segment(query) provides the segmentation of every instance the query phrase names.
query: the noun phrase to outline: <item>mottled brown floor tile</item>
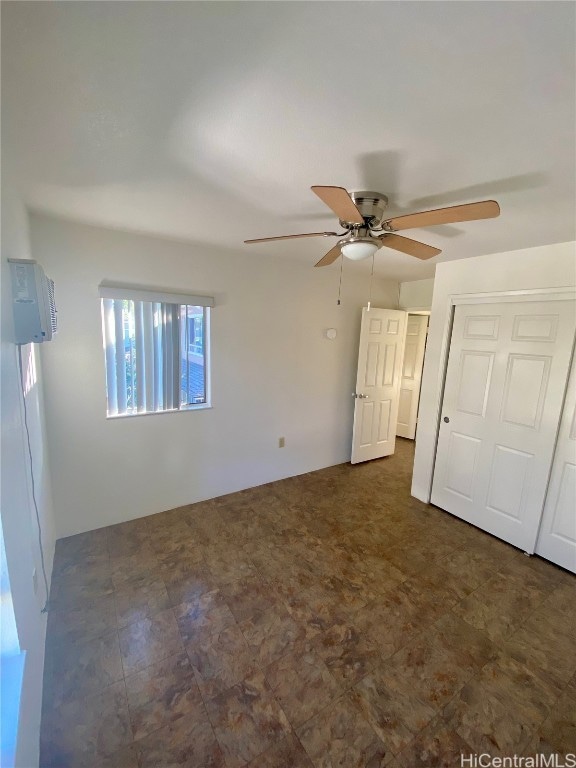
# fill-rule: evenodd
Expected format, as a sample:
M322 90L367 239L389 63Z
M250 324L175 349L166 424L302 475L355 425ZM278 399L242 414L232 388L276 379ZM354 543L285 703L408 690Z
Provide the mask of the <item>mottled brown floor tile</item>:
M153 550L158 557L166 558L169 557L178 557L198 562L202 560L202 549L199 544L194 541L192 537L192 528L184 521L180 519L177 523L164 527L158 525L151 528L150 543Z
M574 601L570 606L566 605L562 605L562 599L558 596L553 600L551 594L550 599L540 604L534 614L544 625L558 629L564 634L573 636L576 642L576 594L574 594Z
M105 758L131 743L132 737L124 683L122 681L108 687L98 694L54 708L44 714L42 732L42 765L51 768L93 768L105 764Z
M576 671L576 646L573 635L558 627L549 624L546 612L540 615L537 611L527 620L523 626L509 637L503 645L503 649L510 655L529 669L558 685L564 685Z
M50 608L54 610L68 610L81 607L97 599L113 593L114 587L108 572L104 572L93 576L87 580L77 579L69 575L52 579L50 594Z
M218 540L220 536L225 534L226 530L226 525L219 515L216 507L214 501L201 502L202 507L200 510L200 505L192 505L190 516L188 522L192 531L192 538L194 542L205 546Z
M98 637L74 642L64 642L54 647L46 661L45 684L48 693L54 705L80 698L96 693L122 679L123 672L117 633L112 631Z
M342 689L330 673L321 659L313 652L305 653L290 653L265 668L264 673L271 688L293 727L297 727L341 695Z
M108 551L111 558L124 557L137 554L147 550L149 545L149 537L144 518L134 520L111 526L106 529L107 535Z
M342 540L343 544L348 548L362 556L369 556L384 557L386 551L389 547L398 542L398 538L391 531L389 526L385 527L381 524L367 523L345 535Z
M312 573L308 567L301 563L296 563L288 564L279 561L271 568L267 572L264 568L259 570L269 579L273 587L281 596L285 598L298 595L304 590L314 587L318 582L318 576Z
M477 670L496 655L496 645L489 639L487 635L473 628L453 613L448 612L426 630L426 634L434 638L449 652L457 651L460 662Z
M123 557L110 558L110 574L115 589L121 589L132 588L147 585L152 581L157 578L156 572L159 566L158 560L152 552L148 552L131 555Z
M430 557L423 552L419 552L415 550L413 544L409 541L400 540L398 543L394 544L386 550L385 557L394 567L407 576L411 576L425 569L430 563Z
M273 695L262 673L257 672L218 696L207 703L207 711L219 743L225 755L227 766L242 766L269 748L275 743L291 733L290 725L283 711Z
M516 559L526 559L525 555L515 547L500 539L472 526L470 527L473 534L471 541L476 549L485 553L499 564L498 570L500 570L504 564L509 563Z
M532 757L533 763L524 763L528 765L539 765L535 760L535 755L544 755L549 762L548 764L554 766L554 759L557 761L565 756L557 748L552 745L540 734L536 732L531 736L521 752L524 757ZM547 764L540 759L540 765L543 766ZM574 755L574 748L569 750ZM562 766L563 762L557 762L558 765ZM549 757L554 754L554 758Z
M137 749L134 743L119 750L106 757L99 757L95 762L93 768L139 768Z
M69 610L51 610L48 614L48 624L46 646L48 648L66 643L87 640L115 629L117 625L114 595L110 594L73 607Z
M184 716L135 742L138 753L140 768L224 768L225 764L223 755L207 717L203 712L198 711L191 715Z
M219 546L207 547L204 551L204 558L215 584L219 586L227 584L231 581L236 581L256 574L256 567L253 562L235 547L230 546L223 548Z
M425 593L436 601L441 602L446 606L453 606L464 598L472 591L466 584L462 582L461 578L450 572L439 563L434 563L417 574L411 581L419 590Z
M503 562L489 552L484 549L479 549L476 544L471 544L454 551L437 563L446 570L469 592L471 592L490 579L503 566ZM473 534L481 534L475 528Z
M574 586L576 578L573 574L536 555L527 557L518 552L515 557L508 560L502 572L518 577L548 593L561 586ZM493 546L510 547L503 542L495 538Z
M60 573L69 565L76 564L80 564L84 561L94 558L108 558L108 544L107 529L102 528L97 530L84 533L60 539L56 542L54 564L55 562L54 573L56 574Z
M365 634L349 624L338 624L330 628L314 640L314 647L334 677L341 685L348 687L366 675L380 658L377 647Z
M293 733L278 741L271 747L252 760L246 768L313 768L313 765L306 753L297 737Z
M247 645L244 636L237 625L233 624L220 632L205 639L187 646L188 655L195 672L196 679L203 697L206 701L221 693L251 674L256 667L254 658Z
M278 603L278 595L269 583L257 575L252 575L226 584L220 589L235 619L240 622L252 618L255 614L260 613Z
M148 667L141 672L126 677L125 681L134 738L138 739L184 715L203 713L203 705L199 690L195 681L193 670L186 653L170 657Z
M483 688L498 698L521 716L528 725L536 726L543 720L554 705L561 691L561 687L549 681L546 681L502 651L494 660L485 665L477 676L477 680L482 684Z
M368 605L365 610L359 612L356 619L358 627L366 633L371 642L377 646L383 658L390 656L406 644L433 622L435 615L432 604L426 605L426 599L421 592L410 583L404 582Z
M429 723L435 715L434 709L422 701L409 689L403 692L388 687L385 683L379 669L365 677L355 685L350 694L352 699L358 706L373 729L389 752L396 754L409 744L413 737Z
M351 567L362 576L362 585L365 589L374 591L379 594L392 588L406 580L406 574L382 557L368 555L357 558Z
M161 534L166 531L171 531L175 529L184 529L189 528L189 523L191 515L191 511L195 505L187 505L176 508L151 515L145 518L146 526L153 539L159 533Z
M123 747L109 755L86 753L68 752L56 754L51 758L41 752L40 761L40 768L139 768L136 746L132 743L127 746Z
M575 673L570 680L567 685L565 691L566 693L576 699L576 673Z
M445 708L443 715L449 729L456 731L461 738L470 745L472 752L499 755L521 754L534 732L534 725L526 723L523 717L477 681L472 679Z
M526 558L518 550L448 514L409 496L414 442L398 438L395 456L359 465L340 465L57 542L46 648L42 760L57 768L128 768L225 766L249 763L250 768L386 765L401 768L452 765L461 751L500 754L560 751L574 738L573 712L576 708L576 577L536 557ZM137 740L130 749L126 703L120 695L125 671ZM362 707L397 751L405 744L396 759L358 708ZM83 710L84 702L101 697L100 716ZM207 705L219 730L221 750L205 712ZM297 725L308 756L287 722ZM435 719L415 733L432 712ZM274 691L262 676L262 663Z
M553 707L549 715L540 728L540 739L548 743L554 750L563 755L576 752L576 703L572 697L565 693Z
M134 622L126 627L119 630L120 646L125 675L130 675L154 663L184 650L176 621L172 611L169 609L155 614L151 617Z
M204 563L168 559L163 562L159 572L165 582L172 607L185 602L192 602L203 594L217 588L214 580Z
M330 576L326 576L318 581L317 588L328 595L329 603L337 606L339 610L343 610L350 616L364 608L369 603L378 599L378 594L373 590L364 585L359 587L343 577L341 573L338 572Z
M285 605L290 615L298 625L304 629L306 638L312 638L337 623L344 623L348 616L349 612L343 604L339 602L337 596L325 590L312 588L304 591L298 595L285 599Z
M102 555L87 556L83 559L78 560L76 556L72 555L68 557L59 558L55 556L52 578L54 585L79 584L77 583L88 584L96 580L108 577L110 576L110 559L107 553Z
M316 768L334 768L334 766L354 766L354 768L380 768L388 764L392 756L353 703L346 698L342 698L297 729L297 735Z
M384 681L389 687L401 693L411 691L422 701L437 711L441 710L472 676L475 670L457 646L450 650L445 649L437 640L425 634L387 660L378 668Z
M462 762L461 756L469 757L471 753L470 747L456 732L449 729L440 717L433 721L422 731L416 737L398 756L398 764L403 768L461 768L467 764Z
M220 632L227 627L235 624L235 620L228 606L219 590L214 590L204 594L192 601L183 603L174 607L174 612L183 641L194 645L208 640L211 636Z
M156 580L147 585L115 591L115 602L118 627L123 628L134 622L150 618L156 614L169 608L170 602L166 588L161 580Z
M274 606L244 622L240 626L252 654L261 666L266 666L286 653L295 645L298 640L304 638L304 632L292 618L284 606Z
M550 594L542 606L543 608L549 606L567 617L572 627L576 625L576 574L569 574L570 579L568 583L564 583L564 576L562 585L556 587Z
M453 609L456 614L460 616L472 626L483 631L493 640L500 640L509 635L526 620L544 600L547 594L536 581L513 575L505 569L500 573L491 578Z

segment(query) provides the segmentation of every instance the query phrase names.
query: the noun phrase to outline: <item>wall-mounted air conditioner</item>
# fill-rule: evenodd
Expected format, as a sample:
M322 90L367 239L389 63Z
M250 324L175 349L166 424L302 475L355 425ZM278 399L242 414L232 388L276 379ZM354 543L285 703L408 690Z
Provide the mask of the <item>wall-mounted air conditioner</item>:
M46 276L41 266L32 260L8 259L11 271L15 338L15 344L39 343L51 340L57 329L56 311L54 299L54 282Z

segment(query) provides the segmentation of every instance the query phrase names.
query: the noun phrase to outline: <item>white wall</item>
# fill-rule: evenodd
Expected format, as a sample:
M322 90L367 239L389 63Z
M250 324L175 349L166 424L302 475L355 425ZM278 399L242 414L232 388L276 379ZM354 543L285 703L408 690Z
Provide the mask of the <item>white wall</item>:
M439 264L436 269L432 307L423 375L416 442L416 448L412 488L412 494L422 501L429 502L437 434L437 427L441 404L441 391L449 345L449 327L451 312L451 297L455 295L483 293L528 289L556 288L576 285L576 243L569 242L484 256Z
M59 326L57 339L43 348L48 422L58 537L138 517L349 460L360 309L368 298L369 270L351 262L344 264L343 304L336 306L339 267L314 269L312 264L290 263L247 247L229 251L107 230L36 215L32 216L32 251L55 281ZM106 420L105 379L98 286L103 279L215 295L216 306L212 312L212 409ZM378 283L373 289L373 305L396 307L398 283ZM331 342L322 335L329 326L338 329L337 339ZM286 438L286 448L278 449L278 437Z
M399 304L399 309L413 309L426 310L431 308L434 285L434 278L400 283Z
M32 500L30 474L23 417L22 396L18 366L17 349L13 342L13 327L11 293L8 258L29 258L28 223L26 213L7 178L3 176L2 202L1 321L0 364L1 370L1 511L7 561L20 646L26 653L15 764L21 768L30 768L38 764L46 615L40 613L46 598L42 581L37 524ZM46 560L47 576L50 581L54 547L54 530L49 471L43 418L42 375L37 344L22 348L24 370L34 371L26 397L37 496ZM37 569L38 591L34 592L32 574Z

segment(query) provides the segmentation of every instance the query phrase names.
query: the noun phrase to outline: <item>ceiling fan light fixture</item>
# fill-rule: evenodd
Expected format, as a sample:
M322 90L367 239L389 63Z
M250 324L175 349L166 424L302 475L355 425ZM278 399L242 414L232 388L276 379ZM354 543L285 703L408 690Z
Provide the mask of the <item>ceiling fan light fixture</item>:
M372 240L352 240L342 244L341 251L344 256L352 260L361 260L373 256L380 246L380 243L377 243Z

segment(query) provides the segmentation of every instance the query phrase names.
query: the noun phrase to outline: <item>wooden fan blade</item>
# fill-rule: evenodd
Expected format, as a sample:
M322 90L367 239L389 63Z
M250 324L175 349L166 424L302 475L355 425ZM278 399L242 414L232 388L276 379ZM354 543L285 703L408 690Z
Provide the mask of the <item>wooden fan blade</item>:
M490 200L481 202L460 205L405 215L391 219L386 222L395 230L400 230L418 227L425 227L438 224L446 224L490 218L500 216L500 207L496 201Z
M249 244L272 241L290 239L304 238L308 237L327 236L337 236L337 232L315 232L317 233L296 234L283 236L279 236L255 239L244 240L244 244Z
M340 244L338 244L331 249L330 249L322 259L315 264L315 267L320 267L327 266L331 264L341 255Z
M393 234L388 234L378 238L381 242L382 246L394 249L423 260L433 257L442 252L441 250L423 243L406 237Z
M311 190L337 215L340 220L353 223L364 224L364 218L356 206L345 188L334 186L312 186Z

